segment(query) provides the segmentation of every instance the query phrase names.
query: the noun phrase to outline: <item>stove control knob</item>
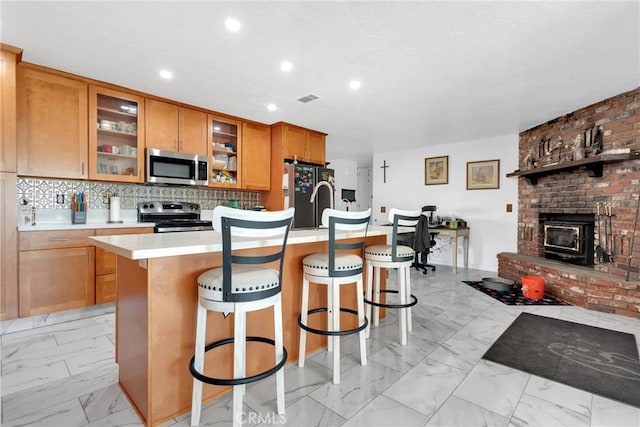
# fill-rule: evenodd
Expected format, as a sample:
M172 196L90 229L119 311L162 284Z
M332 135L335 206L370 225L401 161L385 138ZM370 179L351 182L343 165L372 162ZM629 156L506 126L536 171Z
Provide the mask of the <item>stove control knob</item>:
M155 207L154 204L150 204L149 207L152 209Z
M145 203L143 206L143 209L147 209L148 207L147 203L146 205Z
M195 204L193 205L191 205L191 209L195 211L197 211L199 208L199 206Z

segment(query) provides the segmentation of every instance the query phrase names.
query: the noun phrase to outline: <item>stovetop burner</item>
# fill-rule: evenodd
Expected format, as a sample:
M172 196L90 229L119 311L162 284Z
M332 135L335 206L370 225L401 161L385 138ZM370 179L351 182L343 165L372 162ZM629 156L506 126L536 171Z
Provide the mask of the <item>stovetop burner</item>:
M138 222L152 222L156 223L154 231L158 233L182 231L194 231L211 230L213 229L211 221L200 220L200 205L196 203L186 202L164 201L150 201L138 203Z

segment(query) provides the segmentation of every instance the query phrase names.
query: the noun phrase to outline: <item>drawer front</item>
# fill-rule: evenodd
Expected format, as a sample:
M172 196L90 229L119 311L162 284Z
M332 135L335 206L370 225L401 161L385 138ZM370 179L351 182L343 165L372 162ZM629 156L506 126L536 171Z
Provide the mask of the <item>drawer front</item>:
M87 237L94 236L94 230L59 230L55 231L20 232L20 251L63 248L82 247L93 246L88 243Z

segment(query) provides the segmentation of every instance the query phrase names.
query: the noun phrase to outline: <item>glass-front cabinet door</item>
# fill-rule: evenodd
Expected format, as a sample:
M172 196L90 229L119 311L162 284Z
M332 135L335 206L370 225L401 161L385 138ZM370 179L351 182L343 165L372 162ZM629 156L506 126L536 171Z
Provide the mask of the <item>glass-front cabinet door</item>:
M144 123L141 119L144 115L144 99L135 95L95 86L91 86L89 102L89 178L98 180L124 182L144 182Z
M240 188L240 172L241 137L242 121L210 115L209 116L209 138L208 151L210 175L209 180L209 186L213 187Z

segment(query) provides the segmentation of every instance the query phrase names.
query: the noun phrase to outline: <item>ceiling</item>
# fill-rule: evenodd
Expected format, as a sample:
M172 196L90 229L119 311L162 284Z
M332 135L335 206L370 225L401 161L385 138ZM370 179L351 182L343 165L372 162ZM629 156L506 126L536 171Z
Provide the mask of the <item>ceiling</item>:
M363 166L371 163L373 153L457 142L515 133L640 85L640 1L583 1L514 1L437 2L433 1L251 2L180 2L154 1L136 2L0 1L1 41L24 49L23 60L264 123L285 121L328 133L326 158L352 160ZM239 20L243 28L237 33L227 32L223 21L229 16ZM168 82L157 77L161 68L172 70L174 78ZM286 73L279 69L282 60L293 62L293 71ZM304 104L297 99L312 93L320 99ZM351 90L348 83L355 78L363 83L359 90ZM269 102L278 105L277 111L267 111Z

